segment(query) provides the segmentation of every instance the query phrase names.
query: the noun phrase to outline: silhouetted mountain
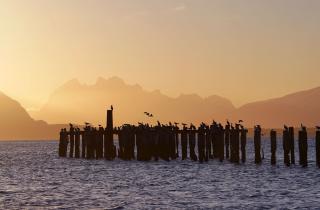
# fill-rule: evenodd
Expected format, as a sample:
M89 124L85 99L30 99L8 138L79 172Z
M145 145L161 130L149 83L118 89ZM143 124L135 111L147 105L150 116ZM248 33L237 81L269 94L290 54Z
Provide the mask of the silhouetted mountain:
M95 85L88 85L82 84L77 80L71 80L59 88L51 95L47 104L38 112L33 112L32 115L37 119L42 119L51 123L72 122L81 124L86 121L96 124L100 123L104 125L106 109L112 104L115 108L115 121L118 125L125 122L135 124L141 121L155 123L157 119L165 123L169 121L184 122L188 123L192 122L197 123L204 121L210 122L214 119L224 121L227 114L232 112L236 109L229 100L218 96L211 96L207 98L202 98L196 94L182 95L176 98L168 97L157 90L152 92L144 91L140 85L127 85L121 78L113 77L108 79L98 78ZM154 114L154 118L149 119L143 114L146 110Z
M0 140L9 140L42 139L57 139L61 125L49 125L43 121L37 121L33 120L22 106L16 101L10 98L4 94L0 92Z
M320 124L320 87L316 88L291 94L278 98L246 104L235 111L232 115L232 119L243 119L246 123L246 124L251 126L257 123L261 124L264 127L274 127L279 128L286 124L295 126L299 126L301 123L305 124L310 127L314 127L315 125Z

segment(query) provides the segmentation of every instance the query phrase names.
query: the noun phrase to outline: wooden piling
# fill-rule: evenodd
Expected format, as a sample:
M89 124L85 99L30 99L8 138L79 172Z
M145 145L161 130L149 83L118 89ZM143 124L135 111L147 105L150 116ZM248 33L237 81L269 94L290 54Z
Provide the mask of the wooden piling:
M289 129L289 138L290 152L291 160L291 164L295 164L295 148L294 133L294 129L295 128L291 127Z
M189 154L190 158L194 161L197 161L198 160L197 156L195 152L195 147L196 137L196 133L194 129L191 129L189 132L189 148L190 156Z
M205 160L207 161L212 158L211 149L211 135L210 128L208 127L206 127L205 134Z
M276 163L276 158L277 142L277 132L275 130L271 130L270 132L270 136L271 150L271 165L275 165Z
M205 159L205 154L204 150L205 144L205 136L203 127L200 127L198 130L198 152L199 162L202 163Z
M64 137L65 139L64 134L65 136L64 131L64 129L61 129L60 133L59 144L58 151L59 157L63 157L64 142Z
M240 163L240 155L239 151L240 147L239 148L240 140L240 132L239 127L237 124L235 131L234 129L235 134L234 139L234 162L236 163Z
M75 133L74 128L71 124L69 132L70 141L69 156L71 158L75 157L74 156L74 152L75 138Z
M246 148L247 134L248 130L244 128L242 128L241 131L241 138L240 136L241 144L241 162L244 163L246 162Z
M290 166L290 154L289 156L290 150L289 135L289 131L287 127L283 130L283 146L284 154L283 152L284 156L284 163L286 166Z
M298 142L299 148L299 164L303 167L307 167L308 165L307 153L308 147L307 136L307 132L305 126L304 128L303 126L299 132Z
M77 128L75 130L75 158L80 158L80 134L81 136L80 131L80 130L81 129Z
M220 123L218 131L218 152L219 160L221 163L224 159L224 148L225 150L224 145L224 129L222 125Z
M225 127L225 137L224 135L225 141L225 145L226 159L229 159L230 157L230 126L228 123Z
M181 144L182 156L182 160L185 160L187 158L187 154L188 140L188 134L187 129L184 125L184 127L181 133Z
M109 160L113 160L116 156L116 149L114 145L113 134L113 110L111 109L112 110L107 110L107 126L105 130L105 159Z
M255 126L254 133L254 139L255 155L255 163L257 164L261 164L262 160L261 155L261 128L258 124L258 126Z
M320 168L320 130L318 129L317 128L316 135L316 139L315 143L316 151L316 163L319 168Z

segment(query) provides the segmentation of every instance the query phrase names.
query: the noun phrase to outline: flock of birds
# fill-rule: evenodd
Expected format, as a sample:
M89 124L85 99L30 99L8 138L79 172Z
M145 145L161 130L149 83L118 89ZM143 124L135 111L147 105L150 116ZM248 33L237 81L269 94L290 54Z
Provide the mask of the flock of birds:
M236 128L238 126L242 129L244 129L244 126L241 124L245 121L242 120L239 120L238 123L235 124ZM152 113L144 111L144 115L150 118L152 118L155 116ZM169 122L169 126L174 126L172 125L174 124L176 127L180 124L176 122L173 123ZM228 125L232 128L234 128L232 123L231 123L227 120L226 119L227 125ZM90 126L91 124L92 123L85 122L85 126ZM190 127L195 129L196 128L191 122ZM305 127L302 123L301 126L301 128L304 129L306 129L306 125ZM213 123L211 124L222 125L220 124L219 124L213 120ZM286 125L284 125L284 129L288 129L290 128ZM255 128L261 128L261 126L260 125L256 125ZM158 120L157 122L158 126L161 126L160 122ZM114 108L113 105L111 105L111 109L113 112ZM187 126L187 124L183 123L181 123L182 126ZM320 126L316 126L316 129L319 130L320 130ZM206 124L202 123L201 126L206 126ZM141 125L144 123L139 123L137 124ZM263 132L262 135L263 136L264 136ZM70 125L72 125L71 122ZM98 126L101 127L101 125Z

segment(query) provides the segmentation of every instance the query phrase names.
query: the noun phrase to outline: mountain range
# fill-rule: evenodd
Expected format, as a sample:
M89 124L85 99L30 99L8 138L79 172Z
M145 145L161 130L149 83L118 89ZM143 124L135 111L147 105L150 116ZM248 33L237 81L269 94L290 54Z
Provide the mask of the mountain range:
M156 123L158 120L164 123L170 122L187 123L193 123L198 124L202 122L210 123L214 120L224 122L228 119L234 122L241 119L247 127L253 127L256 123L266 128L280 128L285 124L298 126L302 123L310 127L320 124L320 87L291 94L281 97L247 104L238 108L233 105L231 101L220 96L214 95L205 98L201 97L196 94L183 94L177 97L170 97L162 93L158 90L154 91L147 91L138 85L128 85L121 79L117 77L113 77L108 79L98 78L95 84L91 85L82 84L76 79L71 80L60 87L50 95L48 102L38 111L33 111L29 113L16 101L0 92L0 139L48 139L57 138L59 129L69 123L82 124L87 121L95 125L100 124L104 126L106 111L112 104L114 108L114 118L116 126L125 123L134 123L141 122ZM153 114L153 118L147 117L143 112L149 112Z

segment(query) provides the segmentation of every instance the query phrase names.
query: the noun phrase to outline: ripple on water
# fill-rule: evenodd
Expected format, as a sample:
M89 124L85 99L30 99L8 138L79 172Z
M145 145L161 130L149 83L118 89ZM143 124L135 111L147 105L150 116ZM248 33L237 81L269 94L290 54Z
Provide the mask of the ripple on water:
M168 162L164 161L152 162L142 162L134 161L128 162L117 160L113 161L95 160L90 161L81 159L58 158L56 152L57 142L33 142L0 142L0 209L32 209L36 208L57 209L127 209L188 208L193 209L197 208L262 209L294 208L298 209L305 208L319 208L320 192L320 178L319 171L315 165L314 154L314 145L310 141L309 150L310 163L308 168L304 169L297 165L289 168L283 166L281 150L277 153L278 163L275 167L269 165L270 159L269 154L265 154L266 158L261 166L253 165L252 141L248 141L248 162L244 165L235 165L228 162L221 163L215 160L202 164L195 163L189 160L183 161L179 160ZM269 151L268 143L264 143L264 151Z

